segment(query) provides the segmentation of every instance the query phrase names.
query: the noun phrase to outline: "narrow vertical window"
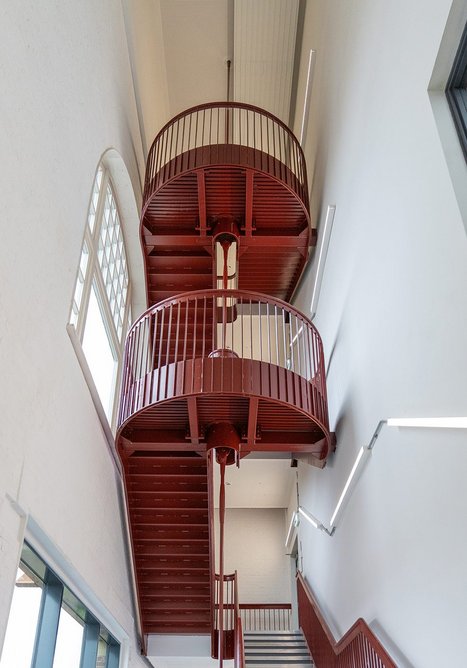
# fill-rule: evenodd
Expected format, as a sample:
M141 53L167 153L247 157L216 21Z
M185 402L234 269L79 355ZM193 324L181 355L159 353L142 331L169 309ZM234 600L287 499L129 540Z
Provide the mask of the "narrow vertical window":
M465 159L467 160L467 25L466 23L459 47L448 82L446 89L446 94L459 138L464 154Z

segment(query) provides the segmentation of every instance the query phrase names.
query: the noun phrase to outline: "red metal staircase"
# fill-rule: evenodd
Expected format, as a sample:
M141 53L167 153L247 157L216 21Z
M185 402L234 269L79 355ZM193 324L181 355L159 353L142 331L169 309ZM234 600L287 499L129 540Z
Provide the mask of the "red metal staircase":
M174 632L197 633L210 633L211 594L210 589L210 551L208 509L208 476L206 459L191 453L166 452L153 455L147 452L137 453L124 459L125 477L141 616L145 634Z
M150 633L208 633L215 613L210 456L208 450L232 446L238 459L252 452L308 452L324 464L333 440L328 425L324 359L320 336L311 322L284 300L290 300L305 265L314 236L310 227L305 161L300 146L288 128L271 114L252 106L233 103L213 103L187 110L168 123L157 136L148 156L141 227L149 308L133 325L127 339L123 373L117 444L124 470L143 638Z

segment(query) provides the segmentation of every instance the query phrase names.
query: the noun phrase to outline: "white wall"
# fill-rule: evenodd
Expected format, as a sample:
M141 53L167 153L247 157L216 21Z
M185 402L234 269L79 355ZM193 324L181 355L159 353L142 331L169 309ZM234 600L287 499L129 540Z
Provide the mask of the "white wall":
M315 215L325 211L327 204L337 204L337 208L316 322L322 335L327 359L330 418L337 435L337 451L322 472L300 463L300 502L321 519L328 522L360 445L367 444L379 419L391 416L434 416L467 415L467 350L464 339L467 326L467 240L427 92L451 3L447 0L399 0L389 3L378 0L316 0L307 3L299 90L303 100L308 49L317 49L316 72L306 150ZM402 664L426 668L464 663L463 637L467 623L466 522L467 437L465 432L385 429L333 539L301 522L304 571L339 638L360 615L400 650ZM305 279L295 303L309 314L312 285Z
M290 573L289 558L285 553L285 510L281 508L227 508L225 519L225 553L224 569L225 573L233 573L236 569L238 574L240 603L290 603ZM216 553L219 545L218 528L216 521Z
M0 285L0 368L3 388L0 394L1 431L0 440L0 645L3 638L25 524L25 516L33 519L61 556L130 637L131 666L143 665L134 642L134 626L114 468L85 381L66 331L67 322L94 172L102 152L113 146L123 158L139 201L140 175L144 170L121 5L113 0L69 2L21 2L3 3L0 12L0 71L2 82L2 100L0 104L1 204ZM129 234L135 234L139 221L133 220Z

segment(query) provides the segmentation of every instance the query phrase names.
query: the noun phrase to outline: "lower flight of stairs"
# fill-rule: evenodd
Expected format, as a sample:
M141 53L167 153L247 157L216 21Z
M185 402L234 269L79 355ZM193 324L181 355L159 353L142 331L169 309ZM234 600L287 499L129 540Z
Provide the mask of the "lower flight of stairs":
M247 668L312 668L314 664L310 656L306 642L302 633L298 632L248 632L244 633L245 660Z
M210 632L210 573L207 460L192 453L140 453L136 452L124 461L125 475L135 566L143 633L184 633L201 634Z

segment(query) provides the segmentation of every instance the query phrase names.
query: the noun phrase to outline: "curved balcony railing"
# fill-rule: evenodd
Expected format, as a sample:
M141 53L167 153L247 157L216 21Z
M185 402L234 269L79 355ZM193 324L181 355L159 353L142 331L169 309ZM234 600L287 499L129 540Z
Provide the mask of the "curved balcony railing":
M236 394L269 398L296 407L327 430L328 424L324 359L322 343L316 328L304 315L283 301L264 295L236 290L208 290L181 294L163 301L147 310L133 325L128 335L126 344L119 418L119 426L136 413L159 402L184 396L206 394Z
M154 193L172 178L192 169L221 164L237 164L267 173L284 183L299 196L303 203L308 207L308 196L305 159L298 140L284 123L271 114L255 106L231 102L215 102L194 107L182 112L166 124L157 136L151 147L148 158L143 203L143 211Z

